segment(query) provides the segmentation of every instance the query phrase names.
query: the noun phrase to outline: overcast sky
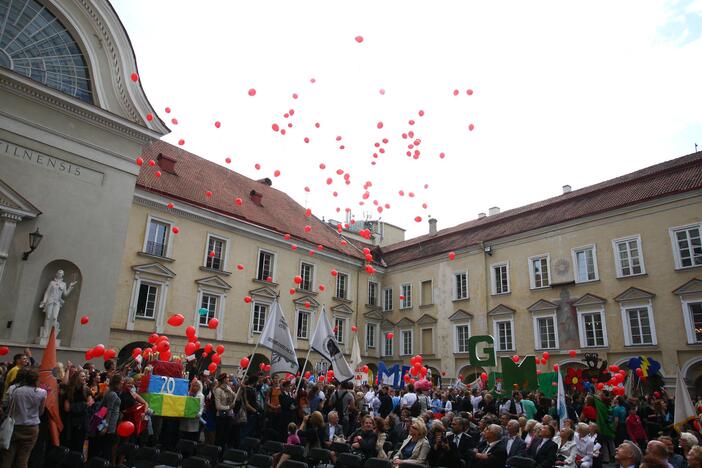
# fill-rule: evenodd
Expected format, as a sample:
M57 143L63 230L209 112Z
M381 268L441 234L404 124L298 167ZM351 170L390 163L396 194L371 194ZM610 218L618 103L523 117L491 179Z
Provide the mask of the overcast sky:
M529 2L419 1L247 1L113 0L113 4L132 40L143 87L156 110L173 132L165 139L173 144L184 138L184 148L226 166L252 178L271 177L276 186L321 217L341 219L349 206L358 219L368 215L407 228L407 238L426 233L428 216L436 217L440 229L468 221L494 205L504 210L560 194L565 183L579 188L692 152L696 141L702 147L702 0L674 2L650 1ZM364 205L359 207L367 180L373 182ZM373 201L391 206L379 214ZM351 173L349 186L336 169ZM271 129L274 123L287 130L285 136ZM418 160L405 155L419 148ZM415 149L407 148L416 138L422 141ZM412 129L414 139L401 138Z

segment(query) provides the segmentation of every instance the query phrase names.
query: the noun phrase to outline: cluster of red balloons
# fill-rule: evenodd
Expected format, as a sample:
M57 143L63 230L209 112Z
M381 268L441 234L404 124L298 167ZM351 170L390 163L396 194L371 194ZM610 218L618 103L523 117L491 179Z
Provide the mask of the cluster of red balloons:
M103 344L99 344L85 352L85 359L89 361L94 358L103 357L105 361L115 358L117 354L116 350L112 349L106 349Z
M259 366L259 369L263 372L270 372L271 368L270 364L261 363Z
M423 357L420 355L416 355L410 359L410 363L411 367L409 372L413 376L417 377L426 378L428 370L427 368L423 366Z

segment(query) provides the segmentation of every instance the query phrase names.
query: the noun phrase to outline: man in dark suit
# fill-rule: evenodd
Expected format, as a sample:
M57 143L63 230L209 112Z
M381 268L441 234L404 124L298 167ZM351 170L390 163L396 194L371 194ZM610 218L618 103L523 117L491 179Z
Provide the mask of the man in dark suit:
M525 441L519 436L519 430L520 428L518 420L510 420L507 425L507 435L504 440L506 446L507 456L508 459L514 456L522 457L526 456L527 449Z
M447 435L447 441L451 450L456 452L457 456L462 460L467 461L471 450L476 446L470 435L465 432L466 422L462 417L454 417L451 424L452 433Z
M324 435L322 442L324 448L329 448L335 441L335 437L344 437L343 430L342 426L339 423L339 417L337 411L332 411L327 415L328 423L324 427L323 431Z
M558 447L556 443L551 440L555 435L555 430L550 424L544 424L542 427L538 438L534 439L531 444L528 456L535 461L535 468L552 468L555 463L557 455Z
M389 389L387 386L383 386L380 391L378 396L380 403L379 412L381 417L385 418L389 415L393 408L392 398L389 394Z
M484 443L480 446L478 451L474 454L472 463L470 464L471 468L504 468L506 463L507 455L505 443L502 439L502 427L496 424L490 424L484 431Z

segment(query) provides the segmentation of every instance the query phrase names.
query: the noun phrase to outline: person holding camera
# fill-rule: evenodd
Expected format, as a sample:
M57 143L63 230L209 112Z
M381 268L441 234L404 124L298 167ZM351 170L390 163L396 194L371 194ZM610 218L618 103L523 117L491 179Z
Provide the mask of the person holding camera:
M445 429L443 425L440 421L435 421L432 425L431 432L429 438L431 445L427 459L429 466L441 466L454 467L461 466L461 459L457 449L451 445L447 437Z

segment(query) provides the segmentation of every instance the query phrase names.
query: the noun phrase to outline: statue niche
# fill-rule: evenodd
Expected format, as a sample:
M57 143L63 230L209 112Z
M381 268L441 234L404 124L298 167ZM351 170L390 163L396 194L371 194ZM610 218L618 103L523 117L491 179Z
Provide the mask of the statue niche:
M37 292L38 296L37 307L39 314L34 315L41 324L39 328L39 334L37 340L40 345L45 345L48 340L52 326L56 329L57 345L60 345L60 338L70 342L73 326L76 319L80 293L81 277L80 271L76 265L66 260L55 260L46 265L42 273ZM67 325L64 333L60 335L62 329L61 324Z

